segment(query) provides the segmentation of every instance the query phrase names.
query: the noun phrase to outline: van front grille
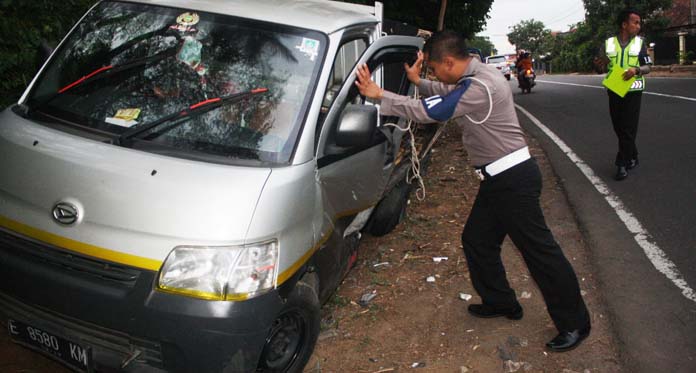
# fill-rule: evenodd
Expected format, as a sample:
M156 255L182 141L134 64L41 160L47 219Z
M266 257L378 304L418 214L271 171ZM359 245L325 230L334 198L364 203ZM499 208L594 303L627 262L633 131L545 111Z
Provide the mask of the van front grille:
M126 285L133 286L140 275L140 271L136 269L95 259L82 255L67 251L58 247L51 245L1 229L0 230L0 250L6 250L25 257L29 256L44 263L59 267L66 271L77 272Z

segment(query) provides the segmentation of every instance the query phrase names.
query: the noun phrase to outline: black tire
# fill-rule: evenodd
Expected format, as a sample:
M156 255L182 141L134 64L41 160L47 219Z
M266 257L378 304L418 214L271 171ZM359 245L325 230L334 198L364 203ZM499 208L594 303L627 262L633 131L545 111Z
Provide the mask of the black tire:
M286 303L275 320L267 337L257 369L258 372L271 372L298 373L302 372L313 352L320 330L320 305L317 292L311 281L307 282L303 279L299 281L287 299Z
M382 198L376 207L367 225L367 231L374 236L383 236L389 233L402 221L406 214L406 208L408 199L411 189L411 185L402 180Z

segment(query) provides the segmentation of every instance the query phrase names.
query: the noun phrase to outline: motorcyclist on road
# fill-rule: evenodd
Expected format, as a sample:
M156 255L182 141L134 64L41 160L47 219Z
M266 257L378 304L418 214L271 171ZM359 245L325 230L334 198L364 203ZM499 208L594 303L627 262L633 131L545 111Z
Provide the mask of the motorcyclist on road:
M517 70L517 74L519 87L521 87L521 82L524 76L524 72L528 70L533 70L531 56L529 52L521 51L517 60L516 64Z

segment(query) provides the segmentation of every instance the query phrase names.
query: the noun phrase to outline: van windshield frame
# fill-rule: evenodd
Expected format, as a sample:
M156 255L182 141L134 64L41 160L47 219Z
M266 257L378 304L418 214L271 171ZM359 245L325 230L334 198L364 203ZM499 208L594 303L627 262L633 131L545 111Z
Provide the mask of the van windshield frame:
M290 164L315 92L328 45L328 36L322 32L226 15L185 9L117 1L104 1L95 6L67 37L37 78L25 101L29 109L29 118L58 129L71 126L70 133L100 134L114 141L125 132L158 118L176 113L181 107L255 89L268 89L264 95L254 95L237 102L222 106L179 124L152 129L130 144L133 148L172 156L220 163L249 165L255 161L264 166ZM106 69L140 59L147 61L140 66L126 69ZM99 75L83 78L101 69ZM160 54L163 58L148 58ZM55 124L45 118L55 118Z

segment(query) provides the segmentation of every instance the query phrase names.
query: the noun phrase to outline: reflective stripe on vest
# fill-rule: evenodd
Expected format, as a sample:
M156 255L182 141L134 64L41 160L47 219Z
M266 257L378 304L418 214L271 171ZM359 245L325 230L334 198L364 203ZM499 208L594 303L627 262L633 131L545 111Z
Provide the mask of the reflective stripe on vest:
M614 66L618 66L624 70L634 67L640 67L639 60L639 56L642 46L643 41L641 37L635 36L628 44L625 48L622 48L617 37L608 38L605 43L605 48L606 54L610 61L609 66L609 73ZM642 91L645 87L645 81L642 76L638 76L629 91Z

